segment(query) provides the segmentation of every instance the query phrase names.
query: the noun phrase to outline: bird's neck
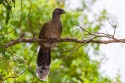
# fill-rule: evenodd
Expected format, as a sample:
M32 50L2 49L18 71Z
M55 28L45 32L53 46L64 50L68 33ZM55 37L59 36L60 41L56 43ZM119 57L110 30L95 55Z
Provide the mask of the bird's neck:
M52 18L52 22L56 23L54 22L60 22L60 16L53 16Z

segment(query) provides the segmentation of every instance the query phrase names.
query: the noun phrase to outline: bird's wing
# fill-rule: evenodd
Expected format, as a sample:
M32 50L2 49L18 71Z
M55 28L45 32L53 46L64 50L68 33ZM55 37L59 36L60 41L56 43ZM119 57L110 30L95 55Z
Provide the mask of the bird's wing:
M49 22L44 23L40 32L39 37L40 38L45 37L46 38L44 34L46 34L50 24L50 20Z

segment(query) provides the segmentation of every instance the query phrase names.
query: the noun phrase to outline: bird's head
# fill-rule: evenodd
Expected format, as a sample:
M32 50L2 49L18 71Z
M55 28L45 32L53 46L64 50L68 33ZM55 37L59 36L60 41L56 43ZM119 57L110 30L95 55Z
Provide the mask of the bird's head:
M53 12L53 17L56 16L60 16L61 14L65 14L66 13L63 9L59 8L56 8Z

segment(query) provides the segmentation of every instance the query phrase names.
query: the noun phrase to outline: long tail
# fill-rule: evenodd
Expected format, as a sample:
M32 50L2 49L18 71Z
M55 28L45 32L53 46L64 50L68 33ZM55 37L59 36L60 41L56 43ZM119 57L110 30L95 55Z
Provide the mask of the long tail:
M37 64L36 73L37 77L41 80L45 80L47 77L49 73L50 66L51 60L51 54L50 49L44 50L42 50L44 49L40 47L37 59Z

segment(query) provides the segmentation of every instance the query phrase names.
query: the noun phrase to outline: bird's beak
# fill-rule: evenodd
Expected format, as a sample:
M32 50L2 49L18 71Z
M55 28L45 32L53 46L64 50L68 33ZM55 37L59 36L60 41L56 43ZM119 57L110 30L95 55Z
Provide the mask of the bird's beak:
M63 10L59 12L59 15L64 14L65 14L67 13Z
M66 12L64 10L60 12L62 14L66 14Z

